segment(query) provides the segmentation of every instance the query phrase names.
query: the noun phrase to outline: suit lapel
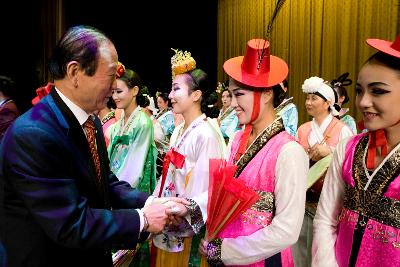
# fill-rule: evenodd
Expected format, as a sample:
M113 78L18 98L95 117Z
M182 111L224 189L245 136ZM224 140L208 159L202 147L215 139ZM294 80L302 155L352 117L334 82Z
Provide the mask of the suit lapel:
M76 146L82 156L82 160L86 169L89 173L87 180L90 184L92 188L96 188L96 191L100 194L96 202L106 204L103 202L109 202L104 199L105 193L105 183L106 179L104 179L106 171L104 167L104 156L98 152L101 160L101 165L102 181L100 186L97 184L96 173L94 162L91 155L89 146L86 137L82 128L75 116L72 112L60 97L57 92L53 89L50 94L58 108L59 108L69 127L68 131L68 135ZM99 134L99 130L95 122L96 128L96 140L97 144L101 143L101 135ZM104 145L105 147L105 142L103 139ZM98 146L102 148L102 145Z
M95 117L94 124L95 122L96 133L96 137L97 151L99 155L100 160L101 172L102 179L101 180L102 185L101 186L104 194L104 200L107 207L111 205L110 204L108 196L108 176L110 172L108 156L107 149L105 142L105 140L101 123L98 117Z

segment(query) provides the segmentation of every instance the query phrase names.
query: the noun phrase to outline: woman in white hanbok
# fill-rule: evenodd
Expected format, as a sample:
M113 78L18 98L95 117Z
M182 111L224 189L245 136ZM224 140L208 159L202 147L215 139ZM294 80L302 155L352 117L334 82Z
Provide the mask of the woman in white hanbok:
M189 69L172 66L174 77L171 91L169 95L174 112L183 116L184 122L175 128L170 141L170 148L165 157L162 176L153 194L161 197L176 196L187 198L191 204L187 206L176 204L181 216L186 213L186 219L178 225L168 227L161 233L153 237L153 243L158 250L152 256L156 262L156 266L188 266L193 236L199 232L207 218L208 187L209 179L209 160L215 158L223 158L225 146L224 140L215 122L207 116L218 116L218 109L208 105L214 102L217 96L213 89L208 83L207 75L204 71L195 68L195 62L189 53L178 53L173 58L172 63L178 63L177 57L181 56L190 61ZM197 249L193 254L197 254Z

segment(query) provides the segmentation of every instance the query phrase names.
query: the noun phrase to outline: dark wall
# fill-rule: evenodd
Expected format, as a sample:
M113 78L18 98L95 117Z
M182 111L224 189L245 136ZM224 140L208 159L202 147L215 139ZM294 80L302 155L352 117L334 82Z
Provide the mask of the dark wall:
M139 1L123 1L111 2L116 5L110 5L93 8L94 5L86 4L82 5L79 0L65 1L66 27L81 24L88 24L101 30L110 37L116 46L119 55L119 59L125 66L138 72L148 85L150 90L154 92L158 89L165 91L169 90L171 86L171 77L170 58L174 53L170 48L177 48L190 51L197 62L197 66L209 74L212 82L216 85L217 63L217 1L143 1L144 3L138 4ZM189 3L199 5L196 7L188 7Z
M197 65L208 73L213 84L216 84L217 67L217 1L145 1L139 5L137 1L111 1L105 5L102 1L64 0L65 28L81 24L93 26L103 31L115 43L119 56L120 61L124 63L126 67L131 68L138 72L146 82L153 93L157 90L169 91L171 84L170 58L174 53L170 48L177 48L190 51L197 62ZM45 51L44 40L47 34L44 16L54 16L47 13L43 7L49 0L36 0L31 1L13 1L1 4L0 29L2 37L1 42L0 75L8 75L16 81L18 90L15 99L21 110L25 111L31 106L30 101L35 95L35 89L43 85L41 67L44 63Z
M40 84L38 71L40 63L42 59L42 34L40 25L41 21L40 15L41 11L39 1L3 1L0 8L1 12L0 19L1 46L0 53L0 75L10 76L16 83L16 90L13 97L21 111L25 111L31 106L30 102L35 94L35 90Z

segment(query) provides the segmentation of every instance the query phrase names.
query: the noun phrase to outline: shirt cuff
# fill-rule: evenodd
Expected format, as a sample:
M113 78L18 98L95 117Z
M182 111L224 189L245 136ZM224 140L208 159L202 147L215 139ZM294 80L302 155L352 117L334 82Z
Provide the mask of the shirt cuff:
M140 231L141 233L144 227L144 214L142 210L140 209L136 209L137 213L138 212L140 220Z

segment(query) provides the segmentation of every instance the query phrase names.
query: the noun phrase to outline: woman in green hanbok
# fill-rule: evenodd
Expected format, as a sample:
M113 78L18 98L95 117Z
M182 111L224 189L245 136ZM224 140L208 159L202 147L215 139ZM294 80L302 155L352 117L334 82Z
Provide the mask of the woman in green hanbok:
M117 89L113 90L112 96L116 104L117 108L122 110L121 116L117 122L110 127L110 144L108 148L108 153L112 170L120 180L128 181L131 186L140 190L152 194L156 183L156 160L157 152L154 141L154 133L152 121L142 110L140 105L144 103L145 99L141 91L143 83L137 73L131 70L127 69L117 79Z
M145 96L142 96L144 87L142 80L136 72L128 69L125 69L117 74L117 89L113 90L112 96L115 102L117 108L122 110L120 117L109 129L110 135L110 142L108 148L108 153L110 161L111 169L119 179L129 182L131 186L141 191L151 194L155 188L156 182L156 166L157 150L154 141L154 133L153 124L151 120L142 109L145 105L146 101ZM149 244L150 243L146 242L136 249L136 253L131 251L126 254L127 262L132 261L130 266L146 266L150 259Z

